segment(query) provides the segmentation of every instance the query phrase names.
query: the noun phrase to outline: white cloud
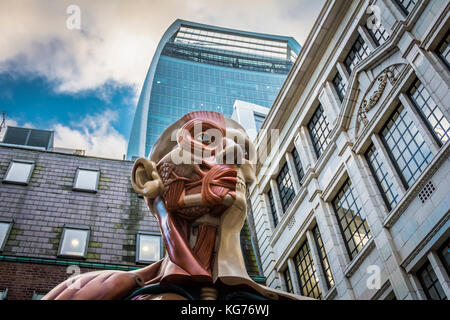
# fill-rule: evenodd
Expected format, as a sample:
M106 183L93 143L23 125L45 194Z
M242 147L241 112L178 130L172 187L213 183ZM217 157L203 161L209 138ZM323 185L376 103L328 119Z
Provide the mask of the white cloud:
M308 0L229 0L225 1L195 0L134 0L130 1L82 0L15 0L13 1L0 1L0 29L2 33L0 40L0 72L23 73L34 73L55 82L55 90L74 93L87 89L96 89L108 82L132 86L137 96L157 45L162 35L169 25L177 18L203 23L251 31L293 36L302 44L306 38L324 1ZM66 20L70 17L65 11L70 4L77 4L81 10L81 30L69 30L66 26Z
M119 159L123 159L123 156L126 152L127 143L125 138L118 132L114 129L112 123L118 120L118 113L108 110L101 114L86 117L81 123L71 123L71 127L60 124L57 124L51 129L55 131L54 138L54 146L64 148L81 149L86 151L86 155L108 158Z

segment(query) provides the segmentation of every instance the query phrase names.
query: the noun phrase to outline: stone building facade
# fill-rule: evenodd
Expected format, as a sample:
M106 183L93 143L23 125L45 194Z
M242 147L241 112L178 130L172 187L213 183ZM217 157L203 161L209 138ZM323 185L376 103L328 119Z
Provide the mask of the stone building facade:
M257 182L249 189L263 271L269 286L321 299L443 299L450 296L449 244L450 172L449 150L450 90L450 49L449 45L450 3L445 0L422 1L412 0L326 1L320 14L257 137L258 154L268 154L257 164ZM278 140L271 130L278 130Z
M42 150L18 146L0 145L0 236L0 298L12 299L38 299L64 280L75 274L96 270L110 269L127 271L143 267L151 262L138 258L137 253L141 251L138 241L140 235L156 237L162 244L158 223L146 207L144 200L135 193L131 185L130 176L133 162L107 159ZM264 278L259 275L258 264L249 230L253 225L249 223L243 230L241 236L242 247L248 272L257 281L264 282ZM14 177L9 177L13 163L30 165L32 169L27 183L14 183ZM72 244L84 246L83 234L87 234L85 251L75 256L64 248L63 238L70 236L70 230L80 231L81 237L72 238ZM99 173L95 191L87 190L86 183L82 188L77 182L81 175L80 170ZM165 251L161 249L155 260L161 259Z

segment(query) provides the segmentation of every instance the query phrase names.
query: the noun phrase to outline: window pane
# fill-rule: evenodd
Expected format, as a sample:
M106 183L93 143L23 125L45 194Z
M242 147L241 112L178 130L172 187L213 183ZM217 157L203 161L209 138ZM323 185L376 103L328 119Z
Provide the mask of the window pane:
M415 5L417 1L418 0L395 0L400 7L404 12L405 14L409 14Z
M304 176L304 173L302 165L298 151L297 151L295 147L292 152L294 163L297 173L299 181L301 181Z
M433 133L440 142L444 144L448 141L450 134L450 125L448 121L437 104L433 100L424 86L417 78L408 91L409 96L419 110L431 129Z
M366 27L375 43L379 46L385 43L389 38L389 34L381 24L376 25L376 24L371 27L369 27L366 23Z
M145 261L152 262L160 260L160 237L155 235L149 235L139 234L139 254L138 261Z
M349 179L347 179L340 191L333 201L333 205L347 248L351 260L361 250L371 237L371 233L365 220L361 216L361 206ZM342 209L346 214L344 219L337 213Z
M358 36L351 48L349 52L344 61L344 63L349 74L353 71L354 67L361 61L365 59L370 53L370 49L369 48L361 36Z
M307 241L305 241L302 245L299 250L294 257L294 261L295 260L300 281L300 287L303 295L311 297L317 299L321 299L321 291L319 285L315 267L313 262Z
M274 226L275 228L278 224L278 218L276 210L275 203L272 192L273 191L269 190L268 194L270 210L271 215L272 215Z
M319 105L308 124L308 127L313 144L317 157L321 157L320 156L327 146L329 141L329 136L331 131L323 109L321 105Z
M446 244L443 245L439 250L439 255L443 264L446 269L449 276L450 276L450 240L448 239Z
M266 116L262 114L255 112L254 113L254 117L256 125L257 132L258 131L259 131L264 121Z
M289 269L288 268L284 271L284 275L287 289L288 292L292 293L294 292L293 290L292 281L290 275Z
M1 249L3 245L6 242L7 238L6 240L7 233L10 227L10 223L8 223L0 222L0 249Z
M295 195L295 193L289 170L287 163L285 163L276 179L280 195L281 205L282 203L283 212L285 212L289 206L293 199Z
M371 145L366 153L366 158L369 164L369 166L375 178L380 191L384 197L385 202L389 210L390 210L397 204L399 196L398 195L398 186L389 178L386 166L381 156L375 146Z
M436 51L441 58L446 64L449 68L450 66L450 32L449 30L436 49Z
M75 183L75 188L79 189L90 190L96 190L97 183L99 171L96 171L79 169L77 179Z
M6 176L5 180L13 182L23 183L27 183L30 172L34 164L17 162L12 162L11 165L10 169L7 176Z
M422 285L424 291L428 298L432 300L447 300L447 298L440 283L437 278L435 273L430 263L428 262L421 268L423 269L419 270L417 275Z
M329 264L323 242L317 225L313 228L312 232L314 236L319 255L321 262L322 268L325 275L325 277L327 284L328 289L330 289L333 285L334 287L334 281Z
M83 257L87 243L88 230L65 229L64 233L64 237L62 240L61 252L59 253L62 255L78 256Z
M333 79L333 83L338 95L341 102L342 102L345 95L346 89L346 83L342 78L338 71Z
M395 163L399 169L402 176L407 186L411 186L420 174L432 159L433 155L415 126L412 120L402 105L400 104L395 110L387 124L382 130L382 139ZM392 139L395 135L396 139Z

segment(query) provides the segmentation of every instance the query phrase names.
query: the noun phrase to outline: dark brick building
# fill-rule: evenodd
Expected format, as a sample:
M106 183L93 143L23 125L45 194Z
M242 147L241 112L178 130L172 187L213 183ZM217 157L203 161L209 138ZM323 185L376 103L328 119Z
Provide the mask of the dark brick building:
M132 189L130 177L133 162L98 158L11 145L0 144L0 216L0 262L0 298L13 299L27 299L38 298L75 273L104 269L130 270L142 267L150 262L138 263L137 250L137 241L139 233L160 238L159 227L156 220L148 210L143 200ZM242 248L248 272L257 281L264 281L258 270L258 259L253 247L247 223L241 234ZM97 177L97 183L93 191L84 189L77 184L82 176L80 170ZM17 183L15 175L21 175L27 167L32 169L27 183ZM70 244L86 249L76 255L67 249ZM81 237L74 239L68 230L80 232ZM162 258L164 250L160 250L158 256ZM84 243L84 234L87 239Z

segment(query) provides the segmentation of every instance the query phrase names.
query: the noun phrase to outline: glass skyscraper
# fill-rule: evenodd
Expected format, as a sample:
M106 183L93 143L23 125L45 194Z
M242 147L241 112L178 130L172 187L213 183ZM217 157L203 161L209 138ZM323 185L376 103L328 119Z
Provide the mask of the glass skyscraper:
M239 99L267 107L271 107L300 50L300 45L291 37L287 37L241 31L200 24L181 20L176 20L165 33L157 48L145 80L136 110L127 151L127 159L143 156L148 156L154 143L165 128L188 112L199 110L208 110L220 112L229 118L232 114L234 101Z

